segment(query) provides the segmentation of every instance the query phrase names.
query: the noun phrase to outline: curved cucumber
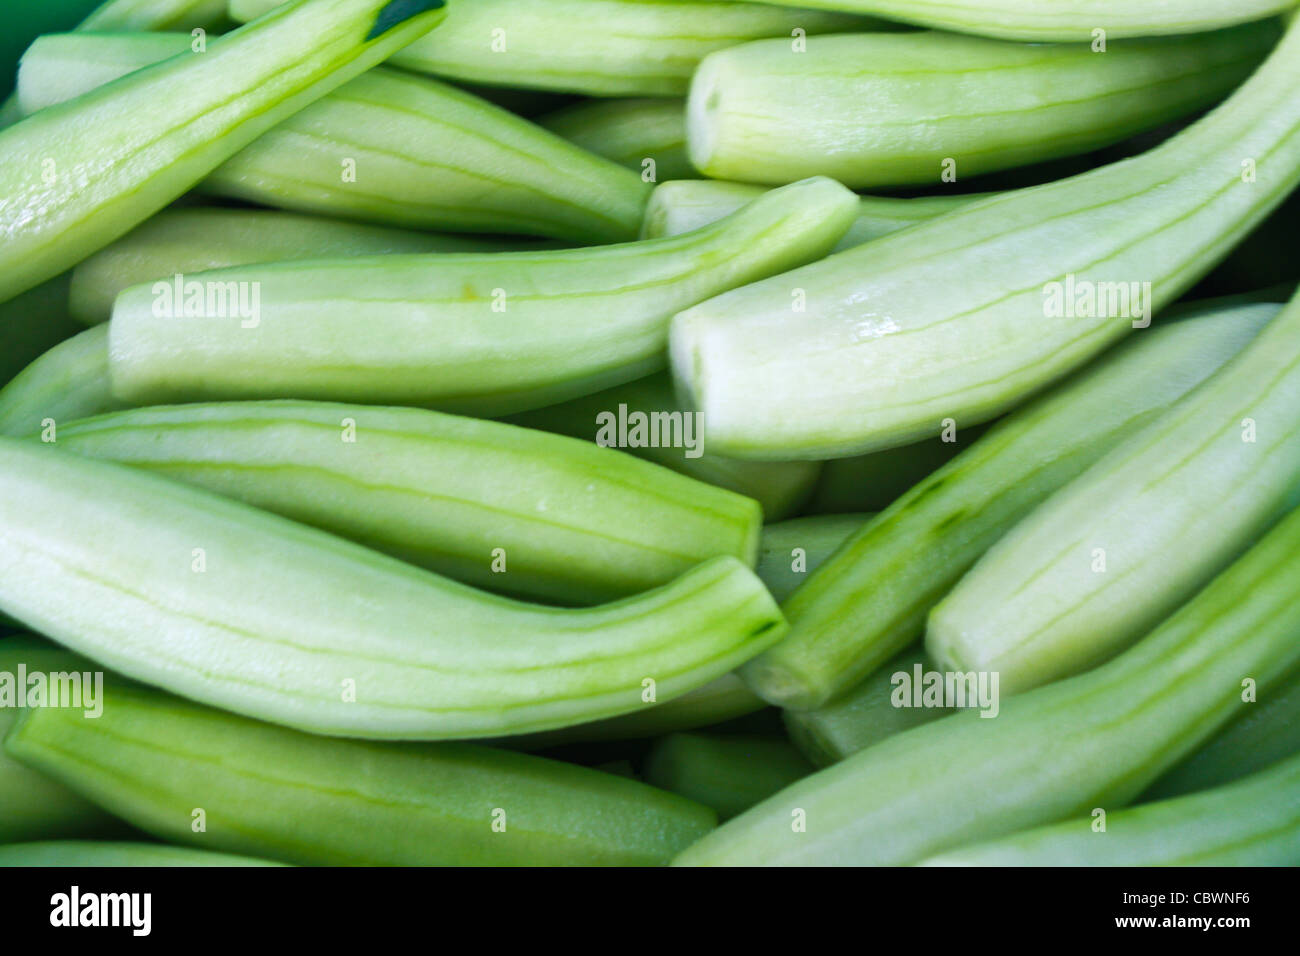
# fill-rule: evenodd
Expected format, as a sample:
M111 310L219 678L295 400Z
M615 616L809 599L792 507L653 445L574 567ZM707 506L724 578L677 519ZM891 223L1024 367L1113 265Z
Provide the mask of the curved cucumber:
M709 558L727 554L753 566L762 514L754 501L608 449L572 439L502 424L417 409L285 401L150 407L60 425L56 439L61 450L129 465L197 486L334 533L428 569L477 586L559 603L593 603L628 596L666 583Z
M738 457L836 457L903 444L935 434L947 418L968 426L992 418L1102 351L1186 291L1279 203L1300 179L1300 26L1293 26L1266 62L1231 98L1189 128L1146 154L1064 180L987 198L931 221L702 303L674 317L671 336L674 376L707 421L708 440L717 451Z
M774 737L676 733L656 741L646 757L642 772L647 783L706 805L717 811L720 820L730 819L812 772L813 768L788 741Z
M1276 687L1267 689L1258 702L1240 702L1236 718L1206 744L1157 780L1142 796L1142 802L1167 799L1223 785L1265 768L1293 754L1300 753L1300 671Z
M922 866L1300 866L1300 754L1270 769L1224 787L1176 799L1124 809L1107 817L1105 832L1094 832L1092 815L949 852L923 861Z
M837 241L852 219L856 197L833 181L815 178L765 195L729 218L685 236L596 248L480 255L388 256L251 266L205 273L192 280L208 299L232 290L212 307L201 294L193 312L186 292L159 303L167 284L135 286L119 295L111 322L110 356L114 393L134 404L209 398L313 398L437 406L448 410L497 415L558 402L647 375L663 367L671 314L714 293L814 260ZM236 292L242 308L258 296L256 309L232 308Z
M1124 40L1108 44L1103 55L1087 44L1024 44L937 32L843 35L814 38L805 54L795 55L786 40L761 40L709 54L695 71L687 107L688 146L691 163L708 177L778 184L823 174L854 188L948 183L953 162L960 178L1092 151L1215 103L1246 78L1278 39L1277 23L1268 21L1224 31L1187 36Z
M4 743L11 755L61 780L146 831L168 840L212 850L301 864L386 865L661 864L713 826L714 812L700 805L625 778L551 760L471 745L412 745L330 739L266 725L128 684L113 684L101 719L88 721L56 709L29 714ZM192 830L195 807L204 811L205 832Z
M736 558L714 558L661 589L594 609L568 610L524 604L487 594L317 530L158 476L60 451L39 443L0 438L0 611L126 675L232 711L312 731L350 736L429 739L510 734L552 728L638 710L652 699L669 699L726 673L780 637L785 623L760 581Z
M1278 306L1264 304L1218 310L1151 329L1006 419L867 523L784 605L792 626L788 638L747 666L745 677L766 700L797 709L816 709L850 689L923 634L927 613L992 544L1041 502L1233 358L1278 312Z
M1014 692L1077 673L1113 655L1175 609L1300 499L1300 301L1298 297L1225 367L1050 498L992 547L930 615L925 646L941 670L999 671L1003 692Z
M426 32L443 19L442 0L307 0L285 5L238 31L211 40L204 55L174 57L68 102L44 110L0 132L0 195L7 197L0 207L0 302L62 272L155 213L264 132Z
M477 0L452 4L437 37L416 41L393 57L391 62L404 68L474 83L551 90L601 96L683 96L696 64L711 51L761 37L790 36L796 27L810 34L891 27L870 18L770 4L708 0L546 0ZM281 0L230 0L229 16L241 22L269 11Z
M431 79L381 67L357 77L269 131L207 175L202 191L294 210L414 228L541 235L583 242L621 241L636 237L650 187L638 176L472 94ZM189 34L97 35L75 33L40 38L25 55L19 78L20 103L29 111L94 88L132 70L192 49ZM211 53L190 53L187 58L201 60Z
M0 846L0 867L188 867L205 866L228 867L273 866L280 864L254 858L191 848L141 842L105 842L67 840L38 842Z
M838 514L798 518L764 526L760 541L756 572L777 602L783 602L849 538L873 516L866 514Z
M408 231L278 211L195 207L166 210L77 265L72 274L69 309L74 317L87 324L107 322L117 295L129 286L224 267L257 263L351 256L443 252L492 252L527 248L526 242Z
M594 100L566 107L538 118L539 125L587 150L640 173L644 181L651 182L693 178L698 175L686 156L685 102L677 98L638 98L630 99Z
M708 726L753 713L767 705L734 674L729 674L676 698L633 713L597 722L503 740L503 745L524 749L536 749L580 742L645 738ZM781 601L835 550L869 515L835 515L785 521L765 526L760 541L757 574L775 600Z
M0 390L0 435L25 436L37 434L51 421L56 429L60 424L120 408L123 404L112 396L108 364L108 330L106 325L85 330L57 345L42 355Z
M1251 676L1264 687L1275 684L1300 662L1300 593L1294 586L1300 567L1300 509L1144 640L1098 670L1004 700L996 720L968 710L889 738L799 782L705 837L679 857L677 863L715 865L903 865L978 841L991 840L1030 827L1122 807L1230 720L1236 709L1243 677Z
M24 841L97 836L118 833L126 829L120 822L53 779L14 760L0 748L0 845ZM38 686L30 680L32 675L41 674L42 686L51 687L50 675L84 674L99 669L96 665L64 649L29 635L18 634L0 639L0 742L17 721L23 711L16 706L20 685L26 701L28 688ZM93 702L84 697L82 702L103 704L102 700Z
M761 462L743 461L713 454L697 444L698 456L686 453L697 450L651 442L652 435L636 433L632 416L640 412L649 424L656 415L686 415L674 394L670 378L661 373L560 403L509 416L507 420L515 424L589 440L618 437L601 431L612 415L616 424L619 407L626 407L626 419L629 425L628 444L621 447L630 453L694 478L759 500L766 520L780 520L799 508L808 497L822 466L814 462ZM702 427L694 428L692 441L702 440Z
M1093 41L1098 30L1113 38L1189 33L1218 30L1231 25L1261 19L1291 8L1294 0L1182 0L1171 4L1168 0L804 0L808 6L882 16L889 19L947 30L1024 41Z
M226 25L226 0L107 0L83 20L76 29L80 31L189 30L197 28L212 29Z
M895 673L913 675L918 664L925 671L933 671L933 666L920 647L908 647L876 670L864 680L829 704L814 710L803 711L785 710L782 717L792 741L807 758L819 767L825 767L896 734L952 713L952 708L945 706L895 706L894 696L899 687L894 680Z
M726 217L765 193L766 187L747 184L706 180L682 180L660 183L651 194L642 227L642 238L656 238L689 232ZM929 197L906 199L865 196L859 198L858 216L832 251L840 251L937 217L983 197L982 193L947 197Z

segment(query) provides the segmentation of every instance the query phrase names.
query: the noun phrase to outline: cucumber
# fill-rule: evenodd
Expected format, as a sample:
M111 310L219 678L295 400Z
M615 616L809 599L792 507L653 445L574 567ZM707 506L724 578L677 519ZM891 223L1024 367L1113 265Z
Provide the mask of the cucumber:
M792 627L786 640L751 663L744 672L748 682L765 700L798 710L816 709L845 693L922 635L927 613L987 549L1036 506L1234 357L1279 311L1275 304L1221 308L1150 329L991 428L981 439L911 489L854 535L784 605Z
M364 255L445 252L492 252L527 248L529 242L416 232L270 210L197 207L166 210L77 265L72 273L69 310L77 320L86 324L108 322L116 296L129 286L222 267L268 262Z
M196 288L226 299L182 319L171 314L195 304L185 292L166 307L167 284L135 286L119 295L111 322L110 363L114 393L131 404L230 398L307 398L424 405L481 415L501 415L562 401L647 375L664 367L671 314L712 294L816 259L838 240L854 214L855 196L831 180L813 179L765 195L724 221L680 237L603 247L534 252L366 257L242 267L199 274Z
M202 192L300 211L404 227L467 232L523 233L590 243L635 239L650 186L626 169L591 154L481 98L438 81L380 67L357 77L273 128L211 172L201 186ZM131 71L177 54L200 59L210 54L192 52L189 34L96 35L75 33L40 38L24 57L19 77L19 102L29 112L97 87Z
M821 465L814 462L755 462L732 459L706 452L690 458L685 448L641 443L636 445L625 447L625 451L693 478L728 489L758 500L768 521L782 520L804 504L815 484ZM525 427L544 430L591 441L602 436L602 415L615 414L622 405L627 407L629 417L638 412L650 419L655 413L680 414L684 411L676 399L668 375L656 374L568 401L509 416L505 420Z
M416 41L393 57L393 63L404 68L473 83L560 91L598 96L682 96L697 64L710 51L761 37L790 37L796 28L807 34L893 28L871 18L785 6L715 0L504 0L475 0L451 4L446 22L437 36ZM229 14L240 22L272 9L281 0L230 0Z
M121 822L51 778L32 770L11 758L0 747L0 845L22 841L102 836L122 833L126 828ZM30 635L19 634L0 639L0 680L8 687L0 701L0 742L23 713L9 695L18 693L20 667L28 674L82 673L98 670L96 665L70 652Z
M961 178L1092 151L1214 104L1248 76L1276 41L1280 30L1273 20L1213 33L1116 41L1101 54L1087 44L1027 44L937 32L851 34L814 38L804 55L795 54L785 39L760 40L709 54L695 71L687 106L687 138L691 164L712 178L778 184L822 174L853 188L951 183L951 162Z
M554 603L587 604L629 596L667 583L709 558L725 554L754 565L762 515L755 501L682 476L611 449L509 425L415 409L284 401L149 407L59 424L56 441L62 450L87 457L114 461L191 484L327 531L469 584Z
M1264 18L1293 7L1293 0L1178 0L1174 4L1164 0L804 0L811 7L882 16L894 20L958 32L1025 41L1063 41L1088 42L1097 39L1097 31L1110 38L1190 33L1217 30L1236 24Z
M672 323L671 350L677 384L705 416L708 442L721 454L757 458L840 457L916 441L939 432L946 418L970 426L996 416L1102 351L1185 292L1300 183L1300 28L1294 25L1258 71L1223 105L1148 153L1064 180L983 199L934 220L716 297L678 314Z
M141 842L109 842L65 840L37 842L0 846L0 867L186 867L205 866L228 867L274 866L279 864L258 859L191 848Z
M1233 784L1201 793L1119 811L1107 817L1105 831L1095 832L1091 815L953 851L921 862L930 866L1300 866L1300 754Z
M1284 683L1268 690L1258 702L1239 702L1237 716L1219 734L1157 780L1142 796L1142 802L1162 800L1220 786L1261 770L1293 754L1300 753L1300 672L1296 672Z
M646 758L642 773L647 783L706 805L717 811L719 820L728 820L811 773L814 769L789 742L775 737L676 733L656 741Z
M580 102L538 118L539 125L585 149L636 171L649 183L698 177L686 154L685 103L679 98L631 98Z
M1037 508L988 551L928 617L926 649L941 670L999 671L1003 692L1012 693L1082 671L1110 657L1176 609L1300 499L1300 300L1296 298L1231 362Z
M633 713L587 724L501 740L503 746L532 750L583 742L654 737L721 723L759 711L766 705L734 674L729 674L680 697ZM805 574L814 571L837 546L869 516L852 514L795 519L765 526L759 543L759 557L756 573L774 599L780 601L801 584Z
M55 276L148 218L262 133L434 27L445 16L441 0L306 0L283 6L245 28L211 40L202 56L185 55L161 62L69 102L47 108L1 132L0 205L0 302Z
M11 755L63 782L155 836L184 845L290 863L313 865L481 865L660 864L712 827L715 813L699 804L622 777L528 755L463 744L417 745L328 739L267 725L129 684L111 684L103 716L92 722L55 709L29 713L4 742ZM195 828L196 809L202 813L204 829Z
M122 404L112 396L108 369L107 326L100 326L85 330L50 349L0 390L0 434L19 437L37 434L51 422L57 425L121 408Z
M707 180L682 180L662 183L653 190L646 210L642 230L642 238L658 238L688 232L726 217L763 194L765 190L763 186ZM983 197L980 193L947 197L927 197L907 199L867 196L860 197L858 216L833 251L840 251L937 217Z
M851 513L798 518L764 526L760 541L756 572L777 602L783 602L849 538L862 527L872 515Z
M825 767L896 734L953 713L952 707L903 707L894 705L894 694L898 688L893 675L900 673L912 675L918 665L925 671L934 671L933 665L920 648L908 647L837 699L818 709L805 711L785 710L783 716L788 734L798 749L816 766Z
M1300 592L1293 586L1300 572L1300 513L1298 509L1145 640L1095 671L1003 700L997 719L982 719L977 711L964 711L889 738L800 781L713 832L676 858L680 865L906 865L970 843L995 839L1028 828L1125 806L1168 769L1208 739L1235 714L1243 676L1255 678L1263 688L1276 684L1300 663Z
M759 580L735 557L713 558L665 587L614 604L579 610L538 607L490 595L309 527L136 469L74 455L41 443L0 438L0 609L59 642L123 674L234 712L319 733L349 736L423 739L507 735L564 726L638 710L652 700L668 700L726 673L782 636L784 620Z

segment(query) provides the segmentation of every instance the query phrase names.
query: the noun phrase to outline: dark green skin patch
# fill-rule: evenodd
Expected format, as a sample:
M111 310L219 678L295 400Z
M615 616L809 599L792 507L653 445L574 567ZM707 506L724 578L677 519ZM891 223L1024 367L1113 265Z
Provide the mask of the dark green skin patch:
M372 40L405 21L419 14L445 6L445 0L392 0L378 14L370 31L366 37L366 41Z

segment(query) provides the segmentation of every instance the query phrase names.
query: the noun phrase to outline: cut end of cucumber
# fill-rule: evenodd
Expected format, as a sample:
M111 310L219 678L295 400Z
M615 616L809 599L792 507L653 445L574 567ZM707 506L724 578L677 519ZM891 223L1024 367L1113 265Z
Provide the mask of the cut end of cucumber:
M724 114L722 107L723 91L717 67L718 61L714 55L709 55L699 64L692 80L686 106L686 134L688 158L695 168L706 175L719 175L711 167L717 143L717 125Z

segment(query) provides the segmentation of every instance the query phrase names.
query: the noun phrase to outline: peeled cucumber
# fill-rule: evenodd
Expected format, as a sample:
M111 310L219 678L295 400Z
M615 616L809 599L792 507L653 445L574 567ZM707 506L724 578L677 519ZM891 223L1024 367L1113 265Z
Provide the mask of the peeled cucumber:
M1168 615L1300 500L1300 301L1297 297L1240 354L1166 412L1052 496L994 545L929 615L926 649L942 670L999 671L1004 692L1011 693L1074 674L1107 659Z

